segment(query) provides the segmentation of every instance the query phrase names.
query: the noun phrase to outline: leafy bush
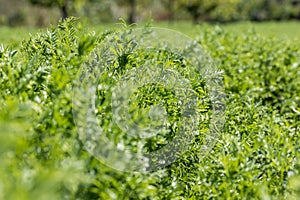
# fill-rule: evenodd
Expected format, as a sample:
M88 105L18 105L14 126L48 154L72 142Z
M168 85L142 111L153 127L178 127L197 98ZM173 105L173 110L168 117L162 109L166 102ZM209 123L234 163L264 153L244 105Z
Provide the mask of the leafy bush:
M87 32L75 19L69 19L46 31L39 33L24 41L19 49L15 50L1 46L0 51L0 157L1 161L0 172L0 199L96 199L254 199L271 198L276 199L299 198L300 146L300 75L299 44L292 41L284 41L274 38L266 38L250 31L240 35L226 32L218 27L200 32L196 41L209 51L224 73L224 82L227 95L226 106L226 124L217 144L203 160L199 159L201 141L195 140L190 150L174 163L158 171L149 173L139 173L119 172L104 165L87 152L78 136L72 113L72 90L80 67L92 50L99 45L108 32L98 34ZM120 65L126 57L120 58L115 66L121 70L133 66L135 60L127 60L125 65ZM172 94L158 85L151 85L152 89L166 94L158 98L173 98ZM154 96L140 88L141 105L148 96L151 101ZM164 52L159 52L162 60L166 60ZM157 148L154 141L148 148ZM141 51L141 59L145 55ZM153 56L159 56L154 52Z

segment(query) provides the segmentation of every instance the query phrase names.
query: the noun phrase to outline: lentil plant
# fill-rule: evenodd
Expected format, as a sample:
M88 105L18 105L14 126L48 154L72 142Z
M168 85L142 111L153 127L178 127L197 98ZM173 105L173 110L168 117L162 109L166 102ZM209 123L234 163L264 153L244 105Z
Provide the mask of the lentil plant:
M252 31L239 34L226 32L219 27L210 28L200 32L195 41L209 52L220 70L224 71L224 85L226 93L226 108L225 125L215 145L206 157L200 160L202 137L195 137L188 151L171 164L154 172L134 173L117 171L105 165L87 152L78 134L72 111L72 102L73 88L80 68L90 54L113 31L108 31L98 34L86 31L83 25L74 19L68 19L55 27L36 34L21 43L21 47L0 46L0 199L148 199L300 199L300 56L299 42L260 36ZM142 87L136 92L140 97L136 106L146 109L158 100L164 100L168 116L172 122L177 122L179 116L178 101L172 92L160 86L153 84L147 87ZM185 71L187 76L195 77L193 84L198 96L204 99L198 105L204 116L209 116L210 102L206 97L205 81L200 79L201 75L191 71ZM99 124L107 131L112 128L107 126L110 115L105 113L111 111L109 105L101 104L105 91L98 89L98 110ZM123 55L116 60L114 69L109 69L108 74L112 73L116 75L135 65L137 60ZM171 61L175 63L174 67L180 69L185 66L180 57L164 52L153 52L152 57L159 57L163 63ZM145 150L155 150L168 141L166 134L146 142ZM136 138L125 143L137 151L140 147L134 143ZM205 132L209 118L199 127L199 131ZM141 51L140 59L151 59ZM108 75L105 79L109 85L114 83ZM174 128L173 136L177 134ZM161 94L156 96L152 92Z

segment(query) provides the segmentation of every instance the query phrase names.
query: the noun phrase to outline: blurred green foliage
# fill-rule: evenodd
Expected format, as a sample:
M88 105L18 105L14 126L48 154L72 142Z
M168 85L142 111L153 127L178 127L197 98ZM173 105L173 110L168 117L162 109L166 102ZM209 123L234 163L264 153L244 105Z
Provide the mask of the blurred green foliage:
M286 0L253 0L249 1L245 0L179 0L174 2L177 6L178 9L186 9L189 14L193 17L194 22L204 21L217 22L230 22L244 20L260 21L273 20L286 20L300 17L300 2L296 1Z
M224 81L227 97L226 122L223 133L214 148L203 160L199 159L199 147L196 140L188 152L170 166L152 173L123 173L109 168L87 153L79 139L72 113L72 88L78 70L89 54L109 32L98 34L87 32L84 26L73 19L68 19L56 26L38 33L23 41L21 47L0 46L0 199L152 199L299 199L300 147L300 77L299 42L261 36L250 30L240 34L223 30L219 27L199 31L196 41L210 52L215 61L224 72Z
M114 22L121 18L126 19L129 24L142 21L146 21L152 18L158 21L167 20L171 21L178 20L189 20L195 23L204 22L218 22L223 23L247 20L256 21L300 19L300 1L298 0L203 0L156 0L152 1L146 0L63 0L12 0L10 1L0 0L0 25L18 26L22 25L37 26L45 26L51 23L57 24L59 18L65 18L69 16L80 17L90 24L97 24L105 22Z

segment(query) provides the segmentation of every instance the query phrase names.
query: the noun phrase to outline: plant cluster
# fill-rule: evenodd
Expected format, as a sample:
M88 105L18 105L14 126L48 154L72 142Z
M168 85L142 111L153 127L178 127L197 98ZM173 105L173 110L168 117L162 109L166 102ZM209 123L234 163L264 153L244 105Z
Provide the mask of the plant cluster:
M0 55L0 199L98 199L275 199L298 199L300 195L300 96L300 74L299 45L293 41L262 37L251 30L240 35L227 32L218 27L208 29L199 33L195 41L208 51L218 65L224 72L224 85L226 92L226 123L216 144L204 159L200 159L202 138L195 138L188 151L172 164L155 172L139 173L119 172L105 165L87 152L78 134L72 110L72 101L73 87L81 66L87 59L93 49L102 44L103 39L112 33L108 31L100 34L86 31L75 19L68 19L56 26L32 36L17 49L1 46ZM193 87L201 98L205 97L205 82L189 70L184 71L184 62L176 55L161 51L148 55L143 52L134 59L129 55L120 55L104 77L109 84L114 84L111 77L115 78L134 66L139 61L156 58L163 64L167 63L180 70L187 76L194 77ZM141 88L133 94L141 98L135 103L139 108L148 109L152 102L164 101L170 121L177 122L180 115L178 101L172 92L158 84L151 84ZM98 89L96 102L100 124L107 132L111 129L106 122L111 115L103 115L106 111L111 112L109 105L103 104L101 100L109 95L107 91ZM165 134L146 143L146 150L157 149L169 139ZM205 114L210 108L210 102L206 100L197 106ZM208 125L204 123L199 129L204 130ZM176 126L172 134L176 135Z

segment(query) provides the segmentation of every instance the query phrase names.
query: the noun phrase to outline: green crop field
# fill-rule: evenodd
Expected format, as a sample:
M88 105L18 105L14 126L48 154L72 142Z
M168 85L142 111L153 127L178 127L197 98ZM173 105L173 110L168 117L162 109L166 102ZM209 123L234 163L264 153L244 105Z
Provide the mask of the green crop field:
M211 71L212 79L222 85L225 93L222 100L225 105L224 116L213 115L213 100L209 89L209 84L201 70L193 68L193 61L203 58L196 55L188 59L181 54L166 47L158 50L145 48L132 51L142 41L134 38L127 41L133 33L124 25L101 25L93 27L87 26L72 18L55 26L39 30L33 29L0 27L0 83L0 200L63 199L250 199L300 199L300 30L299 22L244 23L221 25L195 25L185 22L152 24L156 26L170 28L186 34L192 38L193 43L201 47L209 55L214 67ZM191 92L196 99L195 106L202 121L197 127L187 149L174 162L157 170L141 172L121 171L115 169L91 154L84 141L92 138L82 138L80 123L75 119L86 119L87 123L96 123L103 131L103 135L121 149L124 145L130 152L155 152L173 140L183 139L179 132L185 115L182 104L174 88L165 87L162 82L151 82L138 87L129 97L130 119L110 101L118 91L123 94L118 83L130 80L129 72L143 70L141 66L156 67L162 70L173 71L189 80ZM161 123L155 118L163 112L151 108L158 105L166 107L164 115L168 123L166 131L145 139L132 133L135 128L127 120L136 122L143 127L148 123ZM95 98L93 112L97 120L85 114L86 110L74 110L89 93L84 93L80 96L75 88L88 86L90 82L97 85L92 92ZM207 135L214 127L208 125L216 116L224 119L224 124L217 131L219 135L213 138L215 142L208 153L203 156L202 147L206 142ZM126 32L118 38L114 37L116 45L106 46L105 40L118 31ZM126 122L115 123L114 115L118 112L125 115ZM108 147L102 141L102 146L89 148L105 152ZM131 163L130 157L114 161L121 167L124 161ZM110 63L101 65L101 59L108 59ZM152 111L152 118L145 117L148 111ZM186 137L190 138L191 134L187 128ZM100 61L95 63L92 58L98 58ZM123 126L133 127L124 131ZM91 106L87 103L87 108L91 111ZM151 159L154 164L160 161ZM147 76L142 73L141 80ZM92 130L85 124L86 130ZM101 72L101 79L96 77ZM102 48L107 48L108 54ZM132 47L130 51L123 50ZM75 80L81 80L80 84Z
M220 24L219 26L227 32L231 32L237 34L242 34L250 30L253 30L257 33L263 36L274 37L278 37L282 39L299 40L300 38L300 22L296 21L289 21L287 22L265 22L261 23L247 22L241 22L230 24ZM16 45L24 39L29 38L29 34L33 34L37 33L40 29L32 28L20 27L16 28L4 27L0 27L0 40L2 44ZM177 22L170 23L166 22L158 22L153 23L153 27L158 27L167 28L179 31L189 36L194 38L198 36L199 32L203 31L207 29L219 25L210 25L206 24L196 25L190 22L181 21ZM95 31L100 33L106 30L111 30L120 28L120 23L111 24L107 24L103 23L96 26L88 27L90 31ZM142 27L142 25L138 23L138 27ZM46 29L44 27L41 31Z

